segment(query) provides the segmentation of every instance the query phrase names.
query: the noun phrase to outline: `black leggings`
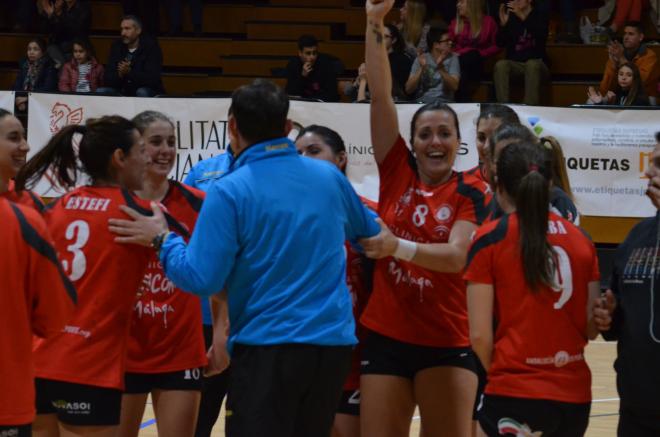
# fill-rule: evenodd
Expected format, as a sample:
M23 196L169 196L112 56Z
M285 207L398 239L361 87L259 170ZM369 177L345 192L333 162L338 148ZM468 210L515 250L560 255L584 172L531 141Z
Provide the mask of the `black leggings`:
M207 378L203 377L203 385L202 394L196 428L195 437L210 437L213 428L219 416L223 401L227 393L230 368L217 375ZM206 348L208 349L212 343L213 331L213 327L209 325L203 325Z

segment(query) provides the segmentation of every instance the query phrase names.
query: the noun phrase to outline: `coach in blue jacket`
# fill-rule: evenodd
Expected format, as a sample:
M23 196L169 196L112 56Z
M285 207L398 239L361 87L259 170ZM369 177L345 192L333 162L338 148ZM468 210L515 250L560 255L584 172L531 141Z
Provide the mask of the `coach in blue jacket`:
M339 399L343 382L349 370L351 350L356 341L351 299L346 284L344 240L377 235L380 229L343 175L331 164L299 156L294 145L286 136L291 123L287 118L289 103L286 94L271 82L259 80L234 91L228 124L235 158L227 174L210 187L189 245L180 237L168 232L161 211L154 207L154 217L144 217L130 211L137 222L117 220L112 222L112 230L125 236L117 241L147 244L150 240L160 252L160 260L167 275L178 287L200 295L210 295L224 288L228 298L230 331L227 347L233 358L227 405L226 436L328 436Z

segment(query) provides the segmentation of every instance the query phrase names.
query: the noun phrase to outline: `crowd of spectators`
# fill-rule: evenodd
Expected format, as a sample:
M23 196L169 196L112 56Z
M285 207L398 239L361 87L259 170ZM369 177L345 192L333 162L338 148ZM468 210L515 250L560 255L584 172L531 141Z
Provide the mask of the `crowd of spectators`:
M547 41L575 42L581 2L558 1L562 20L558 28L550 24L552 2L548 0L462 0L437 3L423 0L406 0L401 3L397 20L386 24L384 35L393 77L392 94L396 101L424 102L470 102L482 81L491 79L485 75L486 65L493 65L491 100L503 103L513 102L511 90L513 84L524 84L523 104L542 105L552 70L546 51ZM46 41L35 38L28 43L26 59L21 60L14 90L19 91L89 92L146 97L165 93L162 75L163 56L156 35L182 35L182 0L121 1L125 14L120 25L120 38L113 42L108 59L97 59L89 39L92 11L90 0L37 0L33 2L18 2L7 10L13 11L15 28L19 30L29 28L24 18L29 17L31 7L39 18L40 33L47 35ZM648 5L646 0L618 0L611 5L609 28L611 40L607 47L608 57L600 86L587 88L587 104L656 105L660 65L654 52L648 46L640 19ZM341 59L319 51L319 42L313 35L302 35L298 41L298 52L284 69L289 96L333 103L345 99L358 102L369 100L369 82L364 64L359 67L354 80L341 80L348 74ZM202 35L202 0L189 0L194 35ZM169 30L159 28L159 3L166 8ZM575 103L583 103L582 96L576 96ZM22 97L18 108L24 109L25 103Z

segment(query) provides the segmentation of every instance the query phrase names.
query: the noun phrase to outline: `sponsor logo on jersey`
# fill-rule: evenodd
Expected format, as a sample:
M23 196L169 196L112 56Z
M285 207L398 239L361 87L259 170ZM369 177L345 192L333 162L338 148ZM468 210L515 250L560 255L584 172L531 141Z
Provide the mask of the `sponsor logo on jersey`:
M506 435L511 434L517 437L542 437L542 432L538 431L534 433L529 426L525 424L522 424L515 420L511 418L501 418L498 422L498 427L499 435Z
M440 223L450 221L453 215L453 208L448 204L444 204L440 206L440 207L436 212L435 217Z
M571 355L565 351L557 351L554 356L546 357L540 357L528 358L525 360L526 364L535 365L553 365L558 368L563 367L570 363L578 361L583 361L584 357L582 353Z

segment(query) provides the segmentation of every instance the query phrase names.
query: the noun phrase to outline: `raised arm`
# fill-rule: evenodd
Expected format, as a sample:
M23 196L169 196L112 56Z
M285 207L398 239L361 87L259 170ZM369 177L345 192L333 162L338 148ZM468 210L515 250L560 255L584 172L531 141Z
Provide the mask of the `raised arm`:
M378 163L383 162L389 151L395 143L399 133L397 113L391 93L392 87L392 76L384 39L384 18L394 5L394 0L366 0L367 25L365 36L367 76L371 95L370 113L371 129L371 135L375 158Z

